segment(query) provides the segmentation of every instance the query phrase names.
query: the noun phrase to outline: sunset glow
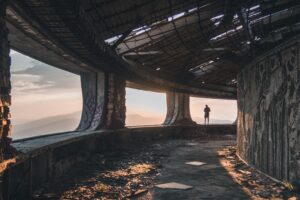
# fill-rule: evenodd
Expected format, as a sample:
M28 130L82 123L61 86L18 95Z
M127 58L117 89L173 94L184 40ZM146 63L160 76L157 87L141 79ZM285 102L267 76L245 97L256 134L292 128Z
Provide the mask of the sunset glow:
M14 132L12 136L16 139L36 135L70 131L74 130L78 125L81 117L82 103L81 85L79 76L40 62L15 51L11 51L12 63L12 96L13 96L11 109L14 128ZM141 90L126 88L126 126L151 125L158 125L163 123L167 112L166 105L166 94ZM211 117L213 123L232 123L236 117L236 101L224 100L219 100L190 97L190 110L193 120L199 123L203 123L203 109L206 103L212 108Z
M235 121L237 116L237 107L236 100L211 99L207 98L190 97L190 111L192 119L198 123L202 124L203 122L204 113L203 111L206 104L211 108L210 117L212 123L231 123Z

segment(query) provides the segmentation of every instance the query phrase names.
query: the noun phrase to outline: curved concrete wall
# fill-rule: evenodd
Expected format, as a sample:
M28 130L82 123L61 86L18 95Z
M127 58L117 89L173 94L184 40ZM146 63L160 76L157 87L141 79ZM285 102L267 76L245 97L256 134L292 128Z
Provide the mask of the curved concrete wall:
M264 55L255 59L252 63L242 70L238 77L238 153L242 158L262 171L280 180L287 180L296 183L300 177L300 151L299 134L300 128L299 124L300 116L299 110L300 102L300 71L299 54L300 36L288 41Z
M13 146L17 149L19 153L12 164L8 167L3 167L0 165L0 200L15 199L30 199L33 191L40 187L41 184L58 178L63 174L70 170L75 165L86 160L92 159L92 155L97 153L104 154L105 152L124 151L129 148L137 148L158 140L182 138L192 138L197 137L208 139L210 138L231 139L236 132L236 126L232 125L210 125L208 126L195 125L191 126L162 126L144 127L130 128L115 130L106 130L78 132L72 132L61 134L57 134L20 140L14 142Z

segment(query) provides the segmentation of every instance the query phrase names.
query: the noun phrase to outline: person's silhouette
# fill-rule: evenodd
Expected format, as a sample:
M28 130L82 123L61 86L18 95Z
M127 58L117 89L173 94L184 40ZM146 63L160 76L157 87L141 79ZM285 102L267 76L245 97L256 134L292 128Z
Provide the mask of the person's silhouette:
M211 111L209 107L208 106L207 104L204 109L205 116L204 114L205 124L207 124L205 123L209 124L209 112ZM207 119L207 123L206 121Z

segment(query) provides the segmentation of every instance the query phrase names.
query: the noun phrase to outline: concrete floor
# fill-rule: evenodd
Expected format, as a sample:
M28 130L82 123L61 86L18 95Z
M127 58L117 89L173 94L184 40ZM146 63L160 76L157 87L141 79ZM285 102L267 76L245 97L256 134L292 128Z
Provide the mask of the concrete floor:
M193 188L186 190L163 189L155 188L150 192L153 199L172 200L179 199L177 200L190 199L192 200L197 199L226 199L230 200L237 199L249 199L249 197L245 194L237 183L235 183L226 170L221 166L217 152L225 146L234 143L233 141L211 141L207 143L199 141L185 141L172 150L167 158L162 163L162 167L161 176L157 176L155 181L156 183L175 182L193 186ZM198 161L205 162L208 164L201 166L195 166L184 164L190 161ZM192 142L198 143L194 146L187 145Z
M46 187L43 190L44 196L53 196L45 199L49 199L126 199L131 199L146 200L151 199L160 200L188 200L211 199L233 200L236 199L249 199L249 197L233 179L226 170L220 163L220 158L216 152L227 146L236 144L234 140L211 141L195 140L169 140L160 142L155 144L138 147L136 149L100 156L96 157L89 162L78 165L78 170L64 177L56 183ZM168 183L166 182L176 182L194 187L186 190L164 189L155 187L156 184ZM136 172L132 172L132 166L142 166L146 163L156 167L145 174L141 168ZM184 164L191 161L200 161L208 164L200 166L195 166ZM146 191L138 195L130 195L130 191L142 190ZM36 199L43 199L43 194L38 194Z

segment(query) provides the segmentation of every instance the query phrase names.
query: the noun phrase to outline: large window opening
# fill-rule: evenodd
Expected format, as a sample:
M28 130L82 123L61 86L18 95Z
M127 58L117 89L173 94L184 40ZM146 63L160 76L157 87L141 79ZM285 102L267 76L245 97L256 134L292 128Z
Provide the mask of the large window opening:
M126 126L131 126L154 125L158 125L162 124L165 119L166 114L167 110L166 105L166 95L163 93L152 92L139 90L136 89L126 88Z
M203 98L191 97L190 100L190 111L192 119L199 124L204 124L204 109L205 105L209 106L211 110L210 115L210 124L231 124L236 120L237 116L237 104L236 100L223 100L217 99Z
M54 67L38 61L15 51L11 51L11 58L12 62L11 67L12 97L12 104L11 108L13 129L12 138L17 139L53 133L71 131L76 129L80 120L82 108L82 102L80 76Z

